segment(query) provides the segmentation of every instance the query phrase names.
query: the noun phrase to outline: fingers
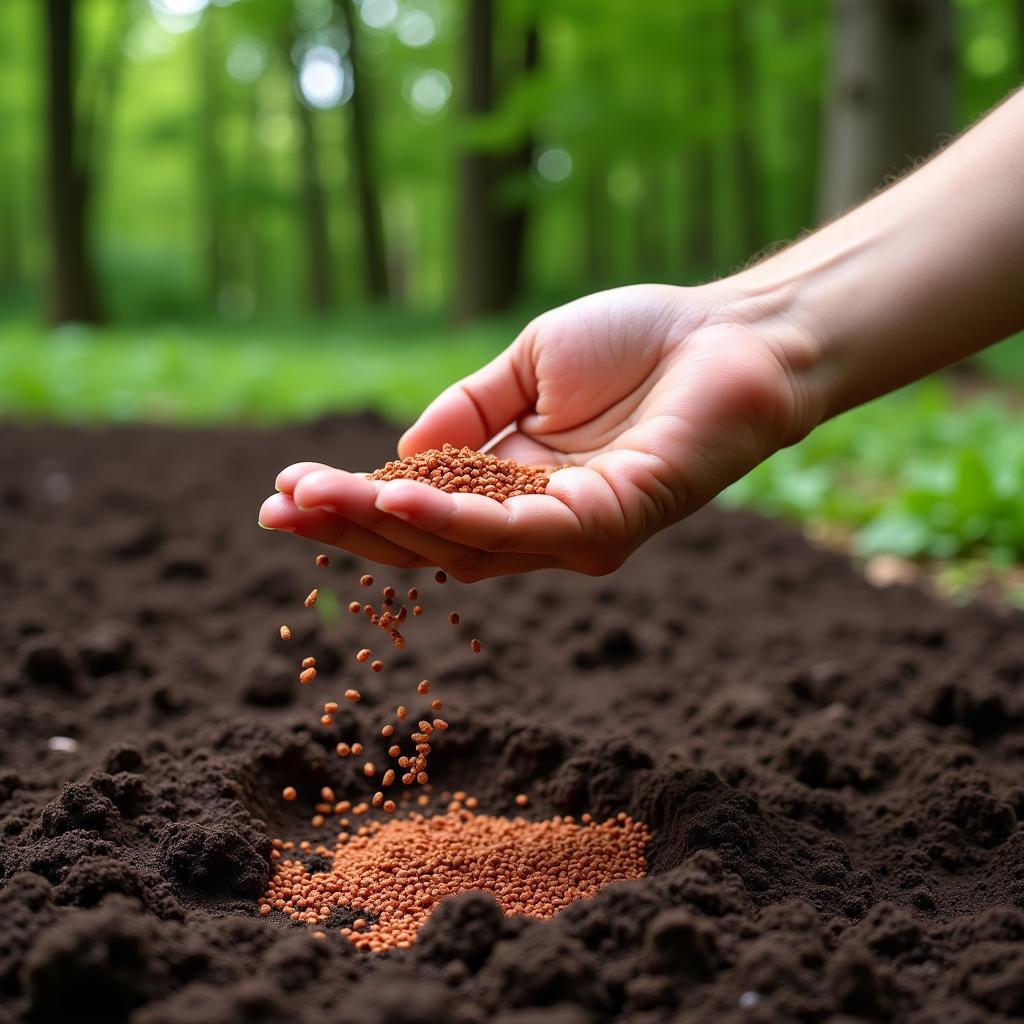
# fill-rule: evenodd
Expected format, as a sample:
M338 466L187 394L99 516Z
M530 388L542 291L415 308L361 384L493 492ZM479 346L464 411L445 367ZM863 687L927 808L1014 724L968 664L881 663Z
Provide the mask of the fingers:
M265 528L293 533L318 542L346 549L363 558L400 567L423 567L436 564L409 550L334 514L320 510L304 510L297 508L291 497L283 494L274 494L265 500L259 514L259 524Z
M318 470L331 468L323 464L315 462L298 462L287 467L279 473L275 481L275 489L279 492L285 494L292 494L295 486L304 475Z
M440 448L444 442L478 449L505 427L532 408L537 396L536 383L530 353L532 324L506 350L484 367L448 388L432 402L399 441L399 454L405 456L431 448Z
M523 495L500 502L481 495L445 492L410 481L391 481L380 486L375 506L421 530L469 548L495 553L544 556L561 565L594 573L608 572L622 562L618 554L627 535L622 509L613 490L599 473L581 467L558 471L551 476L546 495Z
M299 508L325 510L380 536L405 550L412 551L432 564L452 569L457 575L464 570L490 575L493 560L476 548L445 538L378 507L375 501L382 485L363 476L330 469L309 473L295 486L294 501ZM410 486L423 490L434 490L424 485L409 481Z

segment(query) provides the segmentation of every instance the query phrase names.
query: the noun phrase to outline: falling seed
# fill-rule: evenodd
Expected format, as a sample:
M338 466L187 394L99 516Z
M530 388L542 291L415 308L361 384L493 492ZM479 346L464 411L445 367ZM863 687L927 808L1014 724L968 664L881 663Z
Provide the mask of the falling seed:
M297 796L297 790L291 786L286 786L282 792L282 796L285 801L294 801Z
M360 584L364 587L369 587L373 585L373 575L366 574L360 577Z
M339 705L333 701L324 703L324 713L332 715L336 713L338 709Z
M384 801L383 806L384 811L389 814L394 812L396 808L396 805L394 801L389 799Z
M390 724L386 724L386 725L382 727L381 734L385 738L392 736L394 732L394 726Z
M383 792L378 791L373 795L371 803L374 808L379 807L383 804L384 796Z
M262 904L259 910L260 916L267 916L271 913L272 909L269 904Z
M433 720L433 726L435 729L443 731L448 729L448 723L442 719L438 718Z
M474 638L470 642L470 648L473 653L480 653L482 649L482 645L479 639Z
M404 649L406 646L406 642L402 634L397 630L391 630L391 636L392 642L397 649Z
M310 667L302 671L299 676L299 682L302 684L307 684L311 682L316 678L317 672L315 668Z
M312 817L311 821L311 825L315 828L319 828L323 826L325 820L322 815L317 814Z
M332 788L326 786L321 788L320 794L323 800L333 803L335 800L335 794Z
M344 694L346 699L353 702L358 702L361 698L361 692L355 689L347 689Z
M364 775L368 777L372 777L375 773L375 766L372 761L368 761L364 763L362 770Z
M349 800L344 800L337 803L334 808L334 814L345 814L351 809L352 805Z
M423 614L423 608L418 605L413 608L413 616L419 616Z
M383 667L383 663L379 660L374 660L371 664L371 669L375 672L380 672Z
M367 603L363 605L363 611L365 615L369 618L374 619L376 614L372 605Z
M398 757L400 753L400 746L396 744L389 747L388 753L390 757Z
M358 756L362 754L364 749L362 743L356 742L351 745L351 751L353 755Z
M465 806L470 810L474 809L478 807L478 802L477 798L473 797L468 797L465 801Z
M417 692L421 695L425 695L429 692L430 688L430 681L425 679L421 680L417 687Z
M356 657L357 662L361 663L367 661L371 654L371 649L363 648L357 652Z
M385 787L392 785L395 777L395 773L393 769L387 769L382 778L382 785Z
M396 717L400 720L404 720L407 715L407 709L403 706L399 705L396 709Z
M301 668L305 669L316 666L316 659L313 657L307 657L302 660L301 664Z
M382 592L385 599L389 600L393 600L396 596L395 588L389 585L384 588Z
M408 590L407 595L408 600L413 601L417 599L418 595L418 591L416 587L413 587Z
M285 625L281 625L279 631L281 639L287 641L292 638L292 632L289 626Z
M451 612L448 616L448 620L451 625L458 625L460 621L460 615L455 612Z
M327 555L321 553L316 555L315 560L315 565L320 568L324 568L328 567L330 563Z
M395 621L400 624L404 623L408 616L408 610L406 606L402 605L395 617Z
M410 773L403 774L402 779L403 784L409 785L413 782L415 778L414 774L410 772Z
M515 802L517 806L522 807L526 807L529 801L528 798L525 794L519 794L515 796Z
M357 601L353 601L349 603L348 608L349 612L354 615L358 615L362 609L362 605Z
M332 715L326 713L320 717L320 721L321 725L325 726L329 726L333 725L334 719Z
M344 742L339 742L336 746L336 752L338 756L345 757L349 756L352 751L350 745Z
M421 771L417 774L416 779L417 783L421 785L425 785L428 781L428 776L426 772Z
M318 589L314 588L304 600L304 604L306 608L311 608L316 602L318 598Z
M436 711L440 711L443 707L443 702L440 698L436 698L431 701L431 706L432 710Z
M438 570L434 576L435 581L439 584L444 584L447 580L447 574L442 570Z

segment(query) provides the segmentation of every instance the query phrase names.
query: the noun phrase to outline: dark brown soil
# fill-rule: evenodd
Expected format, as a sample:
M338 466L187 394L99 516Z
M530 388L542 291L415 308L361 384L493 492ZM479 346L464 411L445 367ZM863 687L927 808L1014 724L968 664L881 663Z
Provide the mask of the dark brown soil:
M0 1019L138 1024L337 1021L531 1024L600 1021L993 1021L1024 1017L1024 618L976 608L952 609L909 589L871 590L840 557L810 549L794 532L751 516L708 510L653 542L612 578L544 574L463 587L374 569L380 583L419 584L427 614L406 624L411 643L371 679L349 656L368 626L343 612L365 567L336 554L328 571L313 567L313 546L256 528L256 512L279 467L303 457L368 468L392 455L394 431L366 418L273 431L2 429L0 441ZM301 836L318 787L363 785L354 766L332 754L338 738L365 738L423 671L436 681L450 725L430 763L437 784L474 791L486 812L513 812L516 792L530 794L529 814L630 812L653 826L648 879L616 885L547 923L501 917L490 895L470 892L441 905L411 952L364 958L336 934L320 942L278 915L256 917L273 835ZM364 697L329 730L318 725L319 706L357 678ZM296 685L296 658L315 654L321 675L309 688ZM48 749L54 735L78 740L76 753ZM300 603L314 584L323 596L312 612ZM286 806L278 794L290 782L302 795ZM296 633L289 645L277 637L282 621ZM470 636L486 641L483 655L469 653ZM463 615L457 630L443 618L453 608ZM331 621L331 590L342 606Z

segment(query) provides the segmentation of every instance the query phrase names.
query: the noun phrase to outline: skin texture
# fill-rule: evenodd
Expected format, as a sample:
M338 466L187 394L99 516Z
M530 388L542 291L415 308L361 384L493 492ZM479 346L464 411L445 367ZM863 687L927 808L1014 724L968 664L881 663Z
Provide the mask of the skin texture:
M545 495L524 495L502 503L474 494L447 494L411 481L380 482L319 464L300 463L283 470L260 512L260 524L345 548L368 559L399 566L440 566L463 581L554 566L596 575L612 572L648 537L696 510L779 448L796 442L826 418L951 363L1024 326L1024 189L1024 93L1018 93L923 168L798 244L733 278L694 288L645 284L593 294L538 316L496 360L444 391L398 443L401 457L446 443L480 448L508 429L491 451L526 464L555 467Z

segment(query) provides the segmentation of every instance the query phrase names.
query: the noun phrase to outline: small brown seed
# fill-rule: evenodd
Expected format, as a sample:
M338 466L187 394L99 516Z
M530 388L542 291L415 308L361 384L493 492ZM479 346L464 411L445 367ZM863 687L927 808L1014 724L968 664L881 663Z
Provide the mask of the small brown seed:
M413 615L418 616L422 615L423 611L423 607L416 605L413 609Z
M383 804L384 796L383 792L378 791L373 795L371 803L374 808L379 807Z
M332 788L326 786L321 788L320 794L323 800L333 803L335 800L335 794Z
M356 653L356 661L362 663L368 660L372 652L371 649L363 648Z
M413 587L408 590L407 594L407 598L411 601L415 601L418 596L418 591L416 587Z
M282 796L285 801L294 801L297 797L297 792L295 788L291 786L286 786L282 792Z
M383 589L383 597L387 600L393 600L396 596L395 588L389 585Z
M346 699L353 702L357 702L361 699L361 695L360 691L353 689L347 689L344 694Z
M410 785L414 781L415 777L414 773L409 773L403 774L402 779L403 784Z
M304 604L306 608L312 607L316 602L318 598L318 589L314 588L304 600Z
M313 657L305 657L301 663L301 667L304 669L316 666L316 659Z
M389 786L394 783L395 773L393 769L388 769L384 774L382 778L382 785L385 787Z
M370 777L374 775L376 770L373 762L368 761L364 763L362 770L365 776Z
M470 641L470 648L473 653L480 653L482 649L482 645L480 640L475 638Z
M404 720L407 715L407 709L403 706L398 706L396 709L396 717L400 720Z
M292 632L289 626L285 625L281 625L279 631L281 639L286 641L292 639Z
M363 753L363 745L359 742L354 742L351 747L351 751L353 755L358 756Z
M448 724L445 720L439 719L434 719L433 724L434 728L442 731L448 729Z
M383 663L379 660L374 660L371 664L371 669L375 672L380 672L383 667Z
M299 676L299 682L302 684L307 684L311 682L316 678L317 670L311 667L302 671Z
M335 702L331 701L324 704L324 713L333 715L337 712L339 705Z
M385 800L383 804L383 810L389 814L394 812L396 808L396 803L392 800Z
M384 725L381 731L381 735L386 738L392 736L394 732L394 726L390 724Z
M369 587L373 585L373 575L366 574L360 577L360 584L364 587Z
M394 757L398 757L400 753L400 746L396 744L389 747L388 752L389 756Z
M315 565L320 568L324 568L328 567L330 563L327 555L321 553L316 555L315 560Z
M434 576L435 581L439 584L444 584L447 580L447 574L442 570L438 570Z
M448 616L448 620L451 625L458 625L460 621L460 615L455 612L451 612Z
M326 713L320 717L320 723L324 726L330 726L334 724L334 719L332 715Z
M339 742L336 746L336 752L338 756L345 757L349 756L351 752L351 748L349 744L344 742Z
M357 601L353 601L348 604L348 609L351 614L355 615L359 614L362 609L362 605Z
M521 807L525 807L529 802L528 797L524 794L518 794L515 798L515 802L517 806Z
M442 699L436 698L431 701L431 708L435 711L439 711L443 708L443 704Z
M311 825L315 828L319 828L323 826L325 820L323 816L319 814L316 815L311 818Z
M428 776L426 772L421 771L417 774L416 779L417 783L421 785L425 785L428 781Z
M421 680L417 687L417 692L421 695L425 695L429 693L430 687L430 681L425 679Z

